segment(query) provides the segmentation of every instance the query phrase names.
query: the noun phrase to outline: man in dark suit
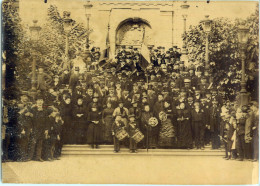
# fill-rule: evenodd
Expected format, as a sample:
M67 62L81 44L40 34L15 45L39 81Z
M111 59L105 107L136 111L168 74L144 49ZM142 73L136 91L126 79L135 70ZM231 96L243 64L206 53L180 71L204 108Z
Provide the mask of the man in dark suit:
M220 146L219 131L220 133L220 108L218 106L218 102L215 100L213 100L212 103L212 107L209 108L209 119L210 129L211 135L212 149L218 149Z
M42 153L42 146L43 140L47 137L48 133L48 125L47 118L51 112L51 110L47 109L45 109L43 105L44 101L42 97L38 96L36 100L36 104L31 110L32 116L32 123L33 123L31 139L30 143L28 157L29 155L29 160L32 160L34 156L34 152L36 155L35 160L38 161L43 161L41 157Z
M200 104L197 100L194 104L194 108L191 113L192 117L192 127L195 143L196 148L204 150L204 141L205 123L205 115L204 111L200 106Z

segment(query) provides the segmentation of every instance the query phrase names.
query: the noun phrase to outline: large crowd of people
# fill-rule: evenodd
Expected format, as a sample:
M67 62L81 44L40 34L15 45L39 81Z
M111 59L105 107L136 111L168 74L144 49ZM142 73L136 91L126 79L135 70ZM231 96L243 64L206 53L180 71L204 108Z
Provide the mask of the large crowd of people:
M59 159L63 144L90 144L90 148L98 148L102 144L113 144L115 153L120 152L120 146L128 147L131 153L136 153L139 148L163 148L204 149L206 145L210 145L212 149L218 149L224 145L226 152L225 159L236 159L240 160L249 159L257 161L258 157L258 100L251 101L246 105L239 105L226 99L225 92L221 89L217 89L212 72L202 67L195 68L191 65L187 67L181 59L180 49L175 46L166 51L164 47L159 47L150 51L150 63L145 62L138 48L122 46L113 62L99 63L101 54L98 47L92 50L92 62L86 64L83 70L76 66L71 69L64 69L61 74L50 76L44 68L38 67L36 82L34 86L37 94L32 94L33 90L21 91L20 99L13 100L4 102L4 111L2 132L3 148L3 160L26 161L35 160L39 161Z

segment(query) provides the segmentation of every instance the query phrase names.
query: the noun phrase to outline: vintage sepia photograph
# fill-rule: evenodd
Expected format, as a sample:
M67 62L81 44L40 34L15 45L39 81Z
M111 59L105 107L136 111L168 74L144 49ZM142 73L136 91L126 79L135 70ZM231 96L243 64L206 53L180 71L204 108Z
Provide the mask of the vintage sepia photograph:
M2 74L1 78L2 88L1 164L2 183L45 184L143 184L198 185L240 185L259 184L259 5L258 1L233 1L193 0L188 1L174 0L170 1L84 0L3 0L1 4L2 8Z

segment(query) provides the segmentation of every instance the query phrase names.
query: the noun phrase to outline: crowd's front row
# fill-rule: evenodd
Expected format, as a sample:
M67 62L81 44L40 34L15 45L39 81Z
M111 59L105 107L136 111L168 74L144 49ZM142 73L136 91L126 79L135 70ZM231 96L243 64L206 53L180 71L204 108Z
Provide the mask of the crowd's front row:
M252 102L248 105L243 105L240 110L238 106L226 101L220 106L217 100L213 98L210 102L197 100L187 99L183 97L173 100L164 99L162 94L158 92L158 96L152 105L147 102L147 96L144 95L142 101L126 100L122 98L117 101L113 101L113 99L106 99L105 108L101 105L97 94L92 95L86 104L87 97L78 96L75 101L76 105L71 105L72 97L64 95L59 104L50 104L51 97L37 96L35 104L30 103L27 95L22 95L19 102L14 101L4 108L8 116L8 120L4 120L4 127L5 134L2 133L3 137L3 160L14 159L12 160L23 161L35 160L40 161L58 159L61 154L62 144L90 144L92 148L99 148L99 144L114 144L114 153L120 152L120 144L129 147L131 153L137 152L137 148L184 148L189 149L194 148L203 150L206 145L211 143L213 149L218 149L223 141L226 151L226 159L235 159L239 156L238 160L249 159L257 161L258 157L258 120L259 116L257 102ZM13 151L14 155L10 155Z

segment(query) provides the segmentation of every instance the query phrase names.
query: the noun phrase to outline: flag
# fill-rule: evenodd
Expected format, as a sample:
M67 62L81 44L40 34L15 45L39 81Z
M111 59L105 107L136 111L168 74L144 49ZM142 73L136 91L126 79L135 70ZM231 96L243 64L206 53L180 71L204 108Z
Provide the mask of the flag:
M147 67L150 63L150 54L149 50L145 44L142 44L141 51L140 60L140 64L139 64L142 69L145 70L146 70Z
M147 67L150 63L150 53L148 48L145 44L144 42L145 36L145 29L143 26L143 35L141 47L140 63L141 64L139 64L142 69L145 70L146 70Z
M112 60L109 60L110 54L110 46L109 35L109 31L108 31L106 39L106 47L102 52L100 58L99 63L98 63L100 67L102 67Z

